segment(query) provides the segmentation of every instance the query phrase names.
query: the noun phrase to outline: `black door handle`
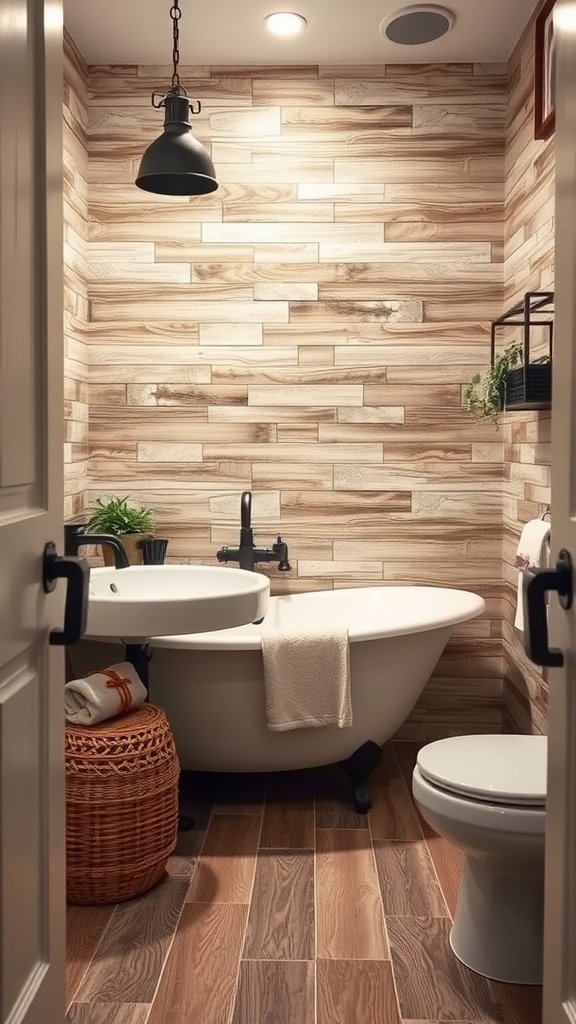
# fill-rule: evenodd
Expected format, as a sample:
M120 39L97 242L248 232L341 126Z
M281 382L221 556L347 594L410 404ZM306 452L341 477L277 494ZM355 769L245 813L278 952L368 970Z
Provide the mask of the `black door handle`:
M568 551L562 549L559 554L555 569L546 570L526 569L523 576L523 606L525 622L524 643L526 654L535 664L545 667L561 667L564 662L563 651L549 647L547 610L545 596L548 591L554 591L558 593L561 606L566 610L571 607L573 598L573 570L571 557Z
M89 565L85 560L70 556L58 556L55 544L50 542L45 545L43 556L43 589L48 594L55 589L57 580L63 578L67 580L64 627L60 629L51 629L49 637L49 644L58 646L76 644L85 632L87 619L89 590Z

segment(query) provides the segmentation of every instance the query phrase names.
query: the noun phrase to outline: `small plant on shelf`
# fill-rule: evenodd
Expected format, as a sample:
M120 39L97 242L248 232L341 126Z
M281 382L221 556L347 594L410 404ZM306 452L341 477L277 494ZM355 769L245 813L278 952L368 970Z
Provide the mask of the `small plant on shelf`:
M94 502L90 510L90 517L87 527L89 532L109 533L120 536L128 534L145 534L149 535L154 532L154 515L151 509L133 506L128 504L128 498L112 497L105 501L99 498Z
M520 363L522 358L522 346L518 343L513 343L495 358L494 365L490 367L484 375L476 374L464 391L463 400L464 408L477 419L488 418L492 419L495 424L498 420L498 415L505 403L507 378L510 371Z
M478 419L491 418L496 425L499 412L508 407L512 410L518 403L518 390L523 391L521 382L523 371L521 367L523 355L522 344L515 343L508 346L500 355L495 358L494 363L483 376L476 374L464 391L463 400L464 408ZM546 355L532 361L527 368L529 384L534 391L540 382L540 387L544 387L544 395L533 394L533 398L549 400L551 363L550 357Z

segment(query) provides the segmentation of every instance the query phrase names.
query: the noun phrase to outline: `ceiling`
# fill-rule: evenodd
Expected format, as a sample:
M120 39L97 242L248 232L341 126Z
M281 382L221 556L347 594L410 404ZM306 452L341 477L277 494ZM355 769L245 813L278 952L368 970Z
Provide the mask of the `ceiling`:
M379 25L383 18L402 7L410 4L412 0L287 0L284 5L281 0L210 0L207 6L193 0L181 0L181 60L183 64L278 64L325 63L365 64L389 62L413 63L434 62L502 61L507 59L539 0L446 0L456 15L455 27L442 39L417 47L407 47L387 41L379 34ZM167 64L171 57L170 0L64 0L65 22L88 63L133 64L138 63ZM290 39L276 39L264 28L263 19L269 12L293 10L307 17L308 27L303 35Z

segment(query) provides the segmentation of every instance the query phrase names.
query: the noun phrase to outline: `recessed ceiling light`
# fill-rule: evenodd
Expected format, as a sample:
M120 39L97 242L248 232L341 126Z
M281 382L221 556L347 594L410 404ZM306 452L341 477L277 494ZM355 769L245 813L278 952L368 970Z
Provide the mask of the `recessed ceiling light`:
M404 45L419 45L428 43L442 37L453 27L455 20L454 11L438 5L426 4L424 5L413 5L397 11L383 20L380 25L380 33L386 38L393 42Z
M306 28L307 22L305 18L297 13L287 12L279 12L268 15L265 19L265 23L268 29L272 34L285 37L293 36L298 34Z

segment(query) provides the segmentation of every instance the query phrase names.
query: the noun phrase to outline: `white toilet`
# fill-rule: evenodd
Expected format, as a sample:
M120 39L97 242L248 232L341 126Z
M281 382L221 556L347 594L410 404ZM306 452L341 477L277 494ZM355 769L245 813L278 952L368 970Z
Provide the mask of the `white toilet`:
M541 984L542 978L543 912L547 738L542 736L506 735L474 735L448 738L429 744L419 751L413 778L413 795L423 817L435 831L466 852L466 859L450 941L456 957L477 973L499 981L522 984Z

